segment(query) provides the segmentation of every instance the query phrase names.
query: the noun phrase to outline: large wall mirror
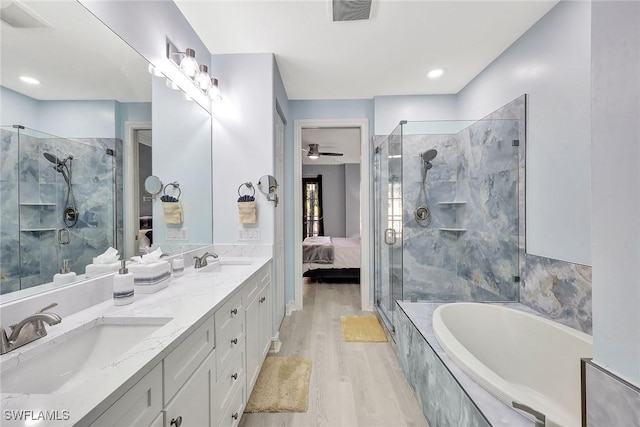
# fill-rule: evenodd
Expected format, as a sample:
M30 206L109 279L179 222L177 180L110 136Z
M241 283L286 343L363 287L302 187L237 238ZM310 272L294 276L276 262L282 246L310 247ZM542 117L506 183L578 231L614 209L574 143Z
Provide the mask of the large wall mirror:
M87 266L109 247L116 247L122 256L129 257L161 243L171 252L213 242L211 209L189 209L202 193L211 202L211 115L197 104L188 101L165 84L165 78L149 75L147 61L76 1L24 2L2 0L0 4L1 59L0 80L0 205L0 292L16 297L50 289L52 278L66 258L81 280ZM185 207L184 224L169 226L163 223L159 197L153 197L144 191L144 178L157 174L164 183L179 182ZM170 228L188 230L180 234Z

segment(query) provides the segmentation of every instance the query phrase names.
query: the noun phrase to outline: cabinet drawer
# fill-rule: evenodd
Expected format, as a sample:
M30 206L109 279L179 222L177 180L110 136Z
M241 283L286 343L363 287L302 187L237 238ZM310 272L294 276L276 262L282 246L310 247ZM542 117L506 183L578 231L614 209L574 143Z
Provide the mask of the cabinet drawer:
M244 308L243 303L242 292L238 292L227 302L215 312L216 334L224 333L229 328L233 327L234 324L240 321L243 317Z
M91 425L92 427L115 426L148 426L153 423L162 409L162 368L160 363L146 375L110 407L95 421Z
M214 316L211 316L191 334L175 349L164 359L164 404L170 401L179 389L187 380L205 358L215 347Z
M264 267L257 273L259 282L258 287L259 289L263 288L266 284L270 282L271 274L271 264L269 263L268 265Z
M235 392L229 403L229 406L224 413L219 421L219 427L236 427L239 423L243 413L245 397L246 393L246 386L244 385L238 388Z
M216 364L217 378L219 378L225 370L237 351L240 349L244 350L245 346L245 325L243 320L235 322L221 334L217 335L216 352ZM244 311L242 315L244 318Z
M237 389L242 387L246 383L245 364L245 351L242 347L233 355L227 367L218 378L214 392L214 411L219 414L224 412Z

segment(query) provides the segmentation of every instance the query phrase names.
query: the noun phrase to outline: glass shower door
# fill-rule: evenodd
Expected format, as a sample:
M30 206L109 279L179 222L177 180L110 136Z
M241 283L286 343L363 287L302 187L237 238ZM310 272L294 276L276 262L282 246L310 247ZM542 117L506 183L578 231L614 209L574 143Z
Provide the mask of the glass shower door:
M394 332L394 311L396 299L402 299L402 226L403 222L402 203L402 169L401 146L401 127L399 126L376 150L374 156L374 169L375 177L374 181L375 219L375 251L375 300L376 306L389 331Z

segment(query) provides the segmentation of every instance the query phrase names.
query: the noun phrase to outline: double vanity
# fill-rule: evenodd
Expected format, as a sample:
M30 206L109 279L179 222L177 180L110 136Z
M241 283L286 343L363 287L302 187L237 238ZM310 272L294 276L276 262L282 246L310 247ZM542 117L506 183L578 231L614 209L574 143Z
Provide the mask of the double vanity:
M31 420L40 420L36 425L123 426L234 426L238 423L271 343L272 304L271 299L271 257L222 257L218 263L198 269L186 268L183 277L172 278L170 286L153 294L135 295L133 304L118 307L108 300L62 318L59 324L47 327L46 336L2 355L0 388L2 405L2 425L29 425Z

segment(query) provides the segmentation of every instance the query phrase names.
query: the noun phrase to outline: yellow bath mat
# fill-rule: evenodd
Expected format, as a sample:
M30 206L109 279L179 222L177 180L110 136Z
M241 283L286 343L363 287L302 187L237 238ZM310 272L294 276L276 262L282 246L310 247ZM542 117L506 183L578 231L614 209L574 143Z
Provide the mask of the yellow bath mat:
M387 338L378 320L375 316L341 316L341 324L343 341L348 342L387 342Z
M264 362L254 388L245 409L246 413L261 412L306 412L308 407L309 384L312 364L310 359L305 357L267 357Z

